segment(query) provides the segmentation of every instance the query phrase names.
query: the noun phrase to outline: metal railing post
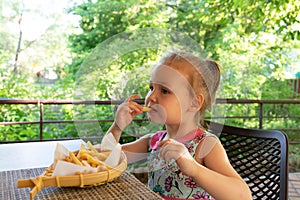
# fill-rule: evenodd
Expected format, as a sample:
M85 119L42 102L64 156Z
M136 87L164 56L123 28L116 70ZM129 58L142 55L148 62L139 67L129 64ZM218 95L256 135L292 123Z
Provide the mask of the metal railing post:
M259 114L259 129L263 129L263 104L261 101L259 104L260 109Z
M43 103L42 103L39 101L38 100L39 112L40 117L39 122L39 126L40 124L39 129L39 140L42 141L43 139Z

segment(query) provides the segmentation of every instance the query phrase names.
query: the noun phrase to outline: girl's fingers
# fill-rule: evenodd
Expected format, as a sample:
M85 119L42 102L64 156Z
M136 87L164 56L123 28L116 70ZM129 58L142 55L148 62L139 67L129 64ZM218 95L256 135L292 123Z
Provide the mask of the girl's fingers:
M163 147L165 145L172 143L171 139L167 139L169 140L164 140L160 142L159 142L157 147Z
M168 162L173 156L173 154L177 152L176 145L172 145L172 140L170 139L162 141L158 144L158 147L161 147L159 154L159 156Z
M129 102L134 100L135 99L140 98L140 95L136 94L134 95L133 95L127 98L126 101Z
M162 141L158 144L158 147L161 147L159 154L159 156L163 159L168 162L172 159L176 160L181 157L186 155L184 154L188 153L189 154L187 149L186 148L183 144L179 143L178 142L171 139L166 140Z
M182 153L183 152L176 150L178 149L170 148L163 148L159 153L160 157L167 162L169 162L173 159L176 160L181 157Z
M143 108L144 107L140 105L135 102L131 101L129 102L128 103L128 107L130 112L132 112L141 113Z
M142 109L143 107L135 102L133 102L133 100L140 97L139 95L133 95L129 97L120 105L118 107L116 114L115 122L120 129L122 130L129 124L130 124L135 116L142 113Z
M161 158L167 162L171 162L170 161L173 157L172 153L173 155L173 152L169 151L165 151L161 157Z
M130 110L131 113L135 111L138 114L142 112L143 108L143 106L133 101L135 99L140 98L140 95L136 94L137 95L133 95L127 98L126 101Z

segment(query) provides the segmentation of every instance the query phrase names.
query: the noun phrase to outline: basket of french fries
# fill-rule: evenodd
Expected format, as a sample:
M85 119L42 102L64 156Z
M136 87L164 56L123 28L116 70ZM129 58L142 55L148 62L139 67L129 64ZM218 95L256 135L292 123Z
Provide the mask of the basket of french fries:
M123 151L121 151L120 144L118 144L118 148L109 148L104 150L101 146L101 149L94 146L89 142L80 146L79 150L73 151L67 151L62 145L58 144L56 148L54 161L53 164L46 168L43 174L37 177L23 180L18 180L18 188L28 187L32 188L30 195L31 200L45 187L51 186L64 187L81 187L81 188L101 185L109 182L119 177L127 168L127 158Z

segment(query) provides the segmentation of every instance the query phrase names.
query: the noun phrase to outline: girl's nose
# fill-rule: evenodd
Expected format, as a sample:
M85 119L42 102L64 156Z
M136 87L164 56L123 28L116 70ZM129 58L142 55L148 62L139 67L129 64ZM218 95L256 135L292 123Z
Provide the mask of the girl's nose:
M152 102L155 102L156 104L157 100L156 91L154 90L151 91L150 90L146 97L146 105L147 105Z

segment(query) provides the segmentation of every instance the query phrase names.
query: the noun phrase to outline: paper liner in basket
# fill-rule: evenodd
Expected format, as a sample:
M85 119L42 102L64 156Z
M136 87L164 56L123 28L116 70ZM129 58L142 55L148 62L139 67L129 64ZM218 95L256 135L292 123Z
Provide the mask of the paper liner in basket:
M54 163L46 169L43 175L34 178L23 180L18 180L18 188L29 187L33 188L30 194L30 199L33 199L36 194L43 188L49 186L60 186L58 187L66 186L83 187L99 185L104 184L120 176L124 172L127 167L127 160L125 154L121 150L121 145L115 141L114 136L110 133L103 137L101 144L95 145L94 147L101 149L99 150L112 151L104 162L105 166L109 166L108 168L100 170L96 168L84 166L77 165L69 162L64 161L69 154L69 151L62 145L58 143L55 152L54 159ZM52 176L47 175L48 170L53 170Z
M53 176L63 176L74 175L80 173L95 173L99 171L99 169L91 167L86 166L82 166L72 163L65 161L65 160L69 155L69 151L62 145L58 143L55 151L53 169L54 167ZM95 145L96 148L99 147L99 149L107 151L111 151L111 152L104 162L109 168L114 168L119 164L121 152L121 145L115 141L115 140L114 136L110 133L103 138L101 144L99 145ZM106 170L105 168L101 170L100 171Z

